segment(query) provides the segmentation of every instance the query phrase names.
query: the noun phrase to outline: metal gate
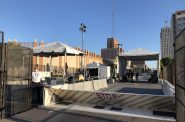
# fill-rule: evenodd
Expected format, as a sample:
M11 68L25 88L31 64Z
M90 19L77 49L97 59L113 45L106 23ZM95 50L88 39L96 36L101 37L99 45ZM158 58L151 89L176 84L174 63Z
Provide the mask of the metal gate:
M185 28L177 37L175 41L175 61L176 77L176 108L177 122L185 122Z
M4 45L3 53L4 53L2 58L1 60L2 62L4 58L4 72L1 72L2 78L5 80L1 81L2 85L1 90L1 100L0 102L2 103L0 107L1 107L1 117L7 117L12 115L26 110L31 108L31 89L30 85L31 85L32 57L32 49L26 48L15 44L9 43Z

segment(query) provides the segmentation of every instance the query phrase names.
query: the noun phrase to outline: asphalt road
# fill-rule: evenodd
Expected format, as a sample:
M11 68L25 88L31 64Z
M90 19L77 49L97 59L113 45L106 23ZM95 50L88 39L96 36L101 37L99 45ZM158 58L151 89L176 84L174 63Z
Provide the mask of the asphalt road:
M130 88L124 87L126 88L123 88L117 91L117 92L126 93L130 93L143 94L148 94L159 95L163 95L163 91L160 89L156 89L142 88Z
M109 116L104 115L100 116L102 114L98 114L98 116L96 113L94 114L86 112L80 112L68 111L62 110L64 111L58 111L54 109L47 109L36 108L29 110L25 112L21 113L6 119L0 119L0 122L125 122L123 121L115 120Z
M163 93L162 88L160 84L146 83L117 83L113 84L108 84L108 87L100 90L101 91L113 92L128 93L144 94L162 95L163 95Z

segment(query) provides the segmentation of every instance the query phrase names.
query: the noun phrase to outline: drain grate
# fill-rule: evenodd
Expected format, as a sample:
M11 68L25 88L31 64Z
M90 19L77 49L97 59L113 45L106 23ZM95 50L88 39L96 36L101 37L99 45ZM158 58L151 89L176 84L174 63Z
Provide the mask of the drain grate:
M123 109L119 107L111 107L110 110L119 111L121 111Z
M98 105L94 106L94 108L99 109L104 109L105 107L106 106L101 106Z

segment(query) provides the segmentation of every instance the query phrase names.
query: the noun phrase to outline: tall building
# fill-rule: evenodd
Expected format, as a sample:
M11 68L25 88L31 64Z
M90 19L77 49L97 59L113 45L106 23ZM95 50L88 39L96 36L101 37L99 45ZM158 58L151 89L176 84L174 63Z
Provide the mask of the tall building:
M166 26L162 28L161 29L160 38L160 42L161 54L161 58L168 57L169 57L173 58L174 56L173 41L171 38L171 28Z
M119 45L118 39L117 41L115 38L108 38L107 41L107 48L101 49L101 56L103 59L114 60L118 55L118 54L122 52L122 48L119 47L120 43Z

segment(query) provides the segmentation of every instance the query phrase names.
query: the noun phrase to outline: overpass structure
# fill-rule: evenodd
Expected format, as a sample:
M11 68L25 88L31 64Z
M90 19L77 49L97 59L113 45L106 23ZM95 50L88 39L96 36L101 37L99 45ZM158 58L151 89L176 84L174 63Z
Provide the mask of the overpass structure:
M156 60L157 62L157 69L159 74L159 53L157 52L155 52L141 48L137 48L125 53L119 54L119 72L121 75L126 74L126 70L127 62L128 60L133 61L143 61Z

